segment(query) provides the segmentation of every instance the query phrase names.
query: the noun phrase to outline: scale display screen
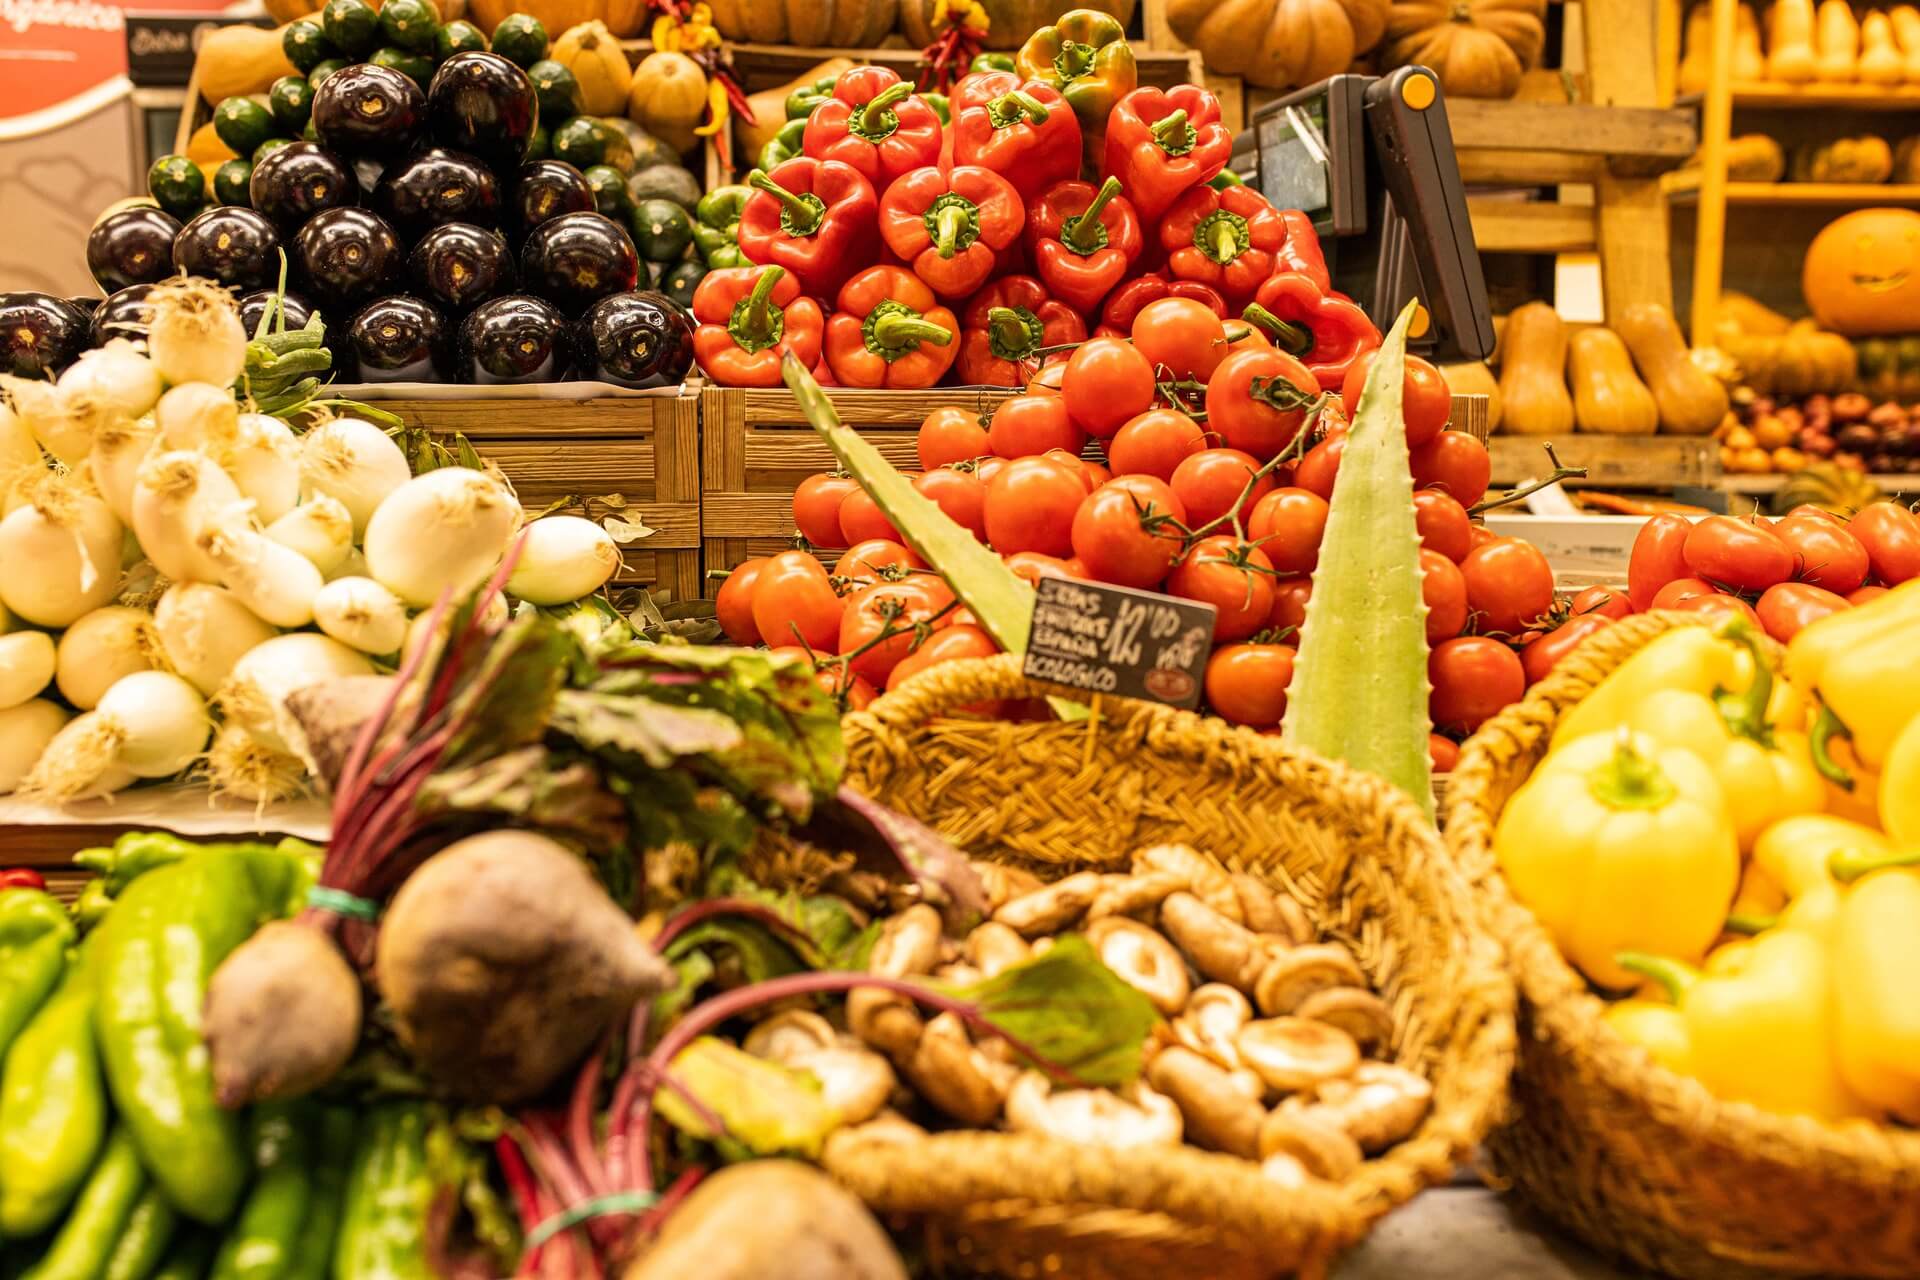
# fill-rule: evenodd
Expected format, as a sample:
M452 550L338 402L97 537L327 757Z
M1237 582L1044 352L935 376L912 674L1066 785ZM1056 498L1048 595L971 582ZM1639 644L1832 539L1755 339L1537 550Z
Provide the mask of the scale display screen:
M1333 220L1327 128L1327 100L1324 94L1285 107L1257 123L1258 169L1262 193L1279 208L1301 210L1313 218L1316 228L1324 234L1331 232Z

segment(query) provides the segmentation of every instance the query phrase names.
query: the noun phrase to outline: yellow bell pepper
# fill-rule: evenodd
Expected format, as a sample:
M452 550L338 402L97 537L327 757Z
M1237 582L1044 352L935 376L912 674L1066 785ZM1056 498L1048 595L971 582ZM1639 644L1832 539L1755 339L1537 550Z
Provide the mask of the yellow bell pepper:
M1705 626L1680 626L1661 634L1613 671L1561 720L1552 740L1552 750L1598 732L1610 732L1626 722L1647 697L1664 690L1681 690L1712 698L1717 690L1744 687L1751 681L1751 657L1746 649Z
M1896 736L1885 760L1878 790L1878 809L1881 825L1888 835L1901 846L1920 846L1920 716L1916 716ZM1920 649L1920 632L1914 638L1916 649Z
M1633 985L1633 975L1614 962L1615 952L1640 949L1697 961L1719 934L1739 876L1739 852L1722 793L1711 771L1693 754L1620 729L1576 740L1549 755L1507 805L1494 832L1494 856L1517 898L1534 912L1567 959L1598 985L1618 989Z
M1906 869L1920 864L1920 850L1874 858L1845 853L1834 856L1832 868L1837 879L1850 884L1839 907L1831 942L1835 981L1836 1040L1841 1072L1848 1085L1865 1099L1908 1123L1920 1123L1920 987L1920 873Z
M1814 758L1821 771L1843 787L1848 785L1847 771L1831 761L1825 745L1836 735L1850 738L1858 764L1869 770L1880 771L1900 731L1920 713L1920 663L1914 662L1920 639L1920 579L1915 579L1862 606L1832 614L1800 630L1788 645L1785 668L1791 682L1815 696L1819 708L1812 735Z
M1831 966L1825 946L1815 938L1791 929L1778 929L1740 946L1744 949L1719 972L1707 974L1663 956L1625 952L1617 959L1626 970L1652 978L1666 987L1685 1020L1687 1069L1716 1096L1784 1113L1805 1114L1831 1120L1872 1114L1872 1109L1850 1090L1840 1074L1836 1049Z
M1646 999L1630 998L1609 1004L1602 1018L1625 1038L1647 1050L1658 1064L1678 1074L1692 1074L1688 1032L1684 1018L1674 1006Z
M1777 918L1780 925L1832 942L1844 892L1829 869L1835 859L1873 859L1891 853L1891 847L1879 831L1826 813L1789 817L1768 827L1755 842L1750 869L1780 885L1789 901Z

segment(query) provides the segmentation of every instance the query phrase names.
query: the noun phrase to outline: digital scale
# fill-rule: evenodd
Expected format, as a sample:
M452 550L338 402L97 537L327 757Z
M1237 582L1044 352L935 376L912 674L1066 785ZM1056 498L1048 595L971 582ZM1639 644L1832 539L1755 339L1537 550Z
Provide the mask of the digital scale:
M1232 168L1279 207L1309 213L1321 237L1334 288L1354 299L1383 330L1410 299L1420 301L1409 338L1411 347L1437 360L1483 359L1493 351L1494 335L1481 265L1469 220L1444 102L1436 76L1425 68L1411 65L1382 76L1340 74L1256 109L1248 130L1237 136Z

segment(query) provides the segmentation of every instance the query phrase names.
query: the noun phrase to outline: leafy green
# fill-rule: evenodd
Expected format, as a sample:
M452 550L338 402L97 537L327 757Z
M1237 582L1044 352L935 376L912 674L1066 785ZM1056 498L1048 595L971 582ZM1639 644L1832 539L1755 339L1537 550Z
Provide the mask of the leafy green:
M677 706L643 697L563 689L555 698L552 726L589 749L618 751L635 755L650 769L669 769L683 757L720 753L739 747L745 736L739 725L723 713L702 708Z
M828 1135L840 1124L838 1113L825 1101L819 1081L810 1074L750 1055L725 1040L700 1036L674 1058L668 1069L673 1078L723 1122L725 1134L716 1134L672 1087L662 1087L655 1095L655 1107L668 1122L693 1137L714 1141L728 1158L790 1154L817 1158Z
M609 853L623 846L630 827L623 799L608 788L601 772L582 759L566 759L542 746L529 746L431 775L423 786L418 803L423 810L506 815L520 823L574 838L590 852Z
M716 967L706 952L696 950L671 958L677 981L675 987L655 997L650 1010L650 1025L652 1036L656 1038L694 1004L698 993L715 976Z
M1099 958L1092 944L1078 934L1060 937L1045 954L967 988L949 989L951 995L975 1003L986 1020L1033 1052L1043 1062L1067 1071L1086 1084L1118 1088L1134 1082L1142 1071L1145 1042L1161 1020L1147 996L1115 975Z
M809 941L810 953L799 956L809 968L863 971L880 925L876 922L862 925L843 898L829 894L809 895L771 890L751 880L731 860L715 864L707 877L706 894L708 898L738 898L766 907Z

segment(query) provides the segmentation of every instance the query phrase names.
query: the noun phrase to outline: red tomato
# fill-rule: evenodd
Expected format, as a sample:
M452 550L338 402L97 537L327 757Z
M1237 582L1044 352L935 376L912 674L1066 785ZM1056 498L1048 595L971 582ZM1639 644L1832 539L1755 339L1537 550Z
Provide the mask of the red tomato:
M1136 416L1121 427L1106 446L1107 459L1115 475L1145 474L1169 481L1182 460L1206 447L1204 432L1198 423L1179 410L1157 409Z
M1470 552L1460 566L1465 579L1468 600L1474 613L1480 614L1480 630L1517 636L1554 608L1552 565L1535 546L1521 538L1499 538Z
M985 525L991 545L1003 555L1021 551L1037 551L1061 557L1070 553L1072 516L1087 495L1082 474L1052 460L1035 457L1014 460L988 484L984 510Z
M793 499L793 512L797 529L811 544L824 548L849 545L843 539L839 521L839 511L842 503L849 494L859 489L858 483L849 476L818 473L807 477L796 487Z
M980 480L984 484L990 485L994 477L1004 469L1008 460L991 455L987 455L975 462L974 473Z
M862 488L856 487L842 502L839 513L841 540L837 545L850 546L869 539L883 539L895 542L904 542L903 538L872 497Z
M1280 574L1290 575L1310 573L1317 564L1318 553L1329 512L1329 505L1323 497L1306 489L1290 487L1277 489L1261 498L1254 506L1248 518L1247 534L1260 547Z
M854 587L868 585L882 576L878 571L885 567L896 566L905 569L925 568L925 562L901 543L886 539L868 539L850 548L839 557L831 571L831 577L845 580Z
M1405 357L1405 370L1402 414L1409 448L1417 447L1431 440L1443 430L1451 415L1451 390L1440 370L1419 356L1408 353ZM1377 352L1377 348L1363 353L1352 362L1341 389L1343 407L1350 422L1356 414L1361 393Z
M1825 616L1852 608L1847 599L1831 591L1805 583L1782 583L1768 589L1759 599L1755 612L1766 633L1781 643L1787 643L1801 629Z
M1499 536L1484 526L1475 524L1471 529L1469 550L1476 550L1495 541L1499 540Z
M1524 694L1525 675L1520 658L1504 644L1486 637L1461 637L1443 641L1432 649L1429 658L1430 718L1442 731L1468 734Z
M1165 485L1148 477L1135 476L1103 487L1088 495L1074 514L1071 529L1071 548L1090 576L1096 580L1143 589L1154 588L1163 581L1178 558L1184 541L1177 515L1178 501L1142 495L1137 485L1148 483Z
M1425 625L1426 640L1430 646L1460 634L1468 620L1468 601L1466 580L1460 567L1441 553L1422 548L1419 560L1422 577L1423 598L1428 610Z
M1696 577L1683 577L1666 583L1650 598L1648 608L1654 610L1677 608L1689 600L1704 596L1718 594L1718 590L1710 583Z
M991 452L988 434L979 414L958 407L944 406L930 412L923 421L917 436L917 451L921 466L928 472L951 463L967 461Z
M811 554L796 550L779 553L764 564L753 587L752 612L754 624L763 641L797 642L816 652L833 652L837 644L844 605L830 583L825 568Z
M1268 626L1276 631L1293 630L1296 640L1306 621L1306 607L1311 594L1312 582L1310 577L1281 578L1274 585L1274 606L1269 617Z
M1085 433L1069 419L1064 396L1043 394L1020 394L1002 401L993 414L988 436L992 453L1010 459L1040 455L1052 449L1063 449L1076 456L1085 444Z
M1694 576L1687 565L1684 552L1686 540L1692 526L1687 518L1671 513L1662 513L1649 518L1638 531L1630 555L1628 574L1628 596L1635 611L1645 611L1652 608L1656 593L1673 581Z
M939 626L936 616L945 603L914 579L898 582L879 582L847 598L840 626L836 652L847 657L847 667L856 675L878 685L884 684L893 667L916 648L916 625Z
M844 710L851 712L863 711L879 696L873 685L860 677L854 676L847 682L845 673L837 679L822 672L815 677L829 693L844 692Z
M1090 464L1084 459L1063 449L1050 449L1040 456L1069 467L1080 476L1087 493L1098 487Z
M1037 583L1040 577L1051 576L1070 578L1085 576L1074 572L1073 566L1066 560L1059 557L1031 551L1021 551L1005 557L1006 566L1017 576L1031 583Z
M1429 751L1432 770L1436 773L1450 773L1457 764L1460 752L1459 746L1450 739L1437 733L1429 733Z
M1870 602L1886 594L1891 589L1875 585L1861 587L1848 594L1846 598L1850 604L1856 607Z
M1687 565L1695 576L1740 591L1760 591L1791 578L1795 570L1794 552L1768 527L1714 514L1695 523L1688 534L1683 548Z
M1804 516L1821 519L1844 526L1848 523L1846 519L1833 512L1818 506L1802 503L1790 510L1783 519L1790 519Z
M1411 451L1410 464L1416 488L1439 488L1449 493L1464 507L1472 508L1485 497L1491 474L1491 463L1486 447L1465 431L1443 431Z
M830 660L816 663L814 654L799 645L786 645L769 650L769 656L792 658L806 663L814 671L814 679L822 691L835 698L845 697L846 710L862 710L877 696L874 687L865 680L853 675L842 663Z
M1538 637L1521 651L1522 666L1529 686L1540 681L1585 639L1611 625L1615 619L1599 612L1577 617Z
M1335 430L1306 452L1295 469L1294 485L1314 493L1327 501L1331 500L1337 473L1346 444L1347 434L1345 430Z
M1296 650L1287 644L1243 643L1220 647L1210 656L1205 669L1205 694L1208 705L1219 717L1235 724L1264 728L1280 724L1286 709L1286 689L1292 679Z
M977 540L986 541L984 510L986 486L976 473L941 466L915 478L913 483L916 490L936 503L949 518L973 534Z
M1132 343L1116 338L1093 338L1079 346L1065 364L1061 386L1066 411L1075 424L1088 433L1102 439L1110 438L1126 421L1152 408L1155 392L1153 369L1147 358Z
M757 579L768 561L763 556L743 561L727 574L715 596L716 616L729 640L738 646L755 646L763 642L754 622L752 601Z
M1000 650L981 627L956 624L938 630L916 650L893 667L884 687L890 691L930 667L944 662L992 656Z
M1676 608L1682 612L1693 612L1709 616L1719 622L1738 616L1757 628L1761 625L1753 608L1737 596L1717 592L1710 595L1694 596L1682 601Z
M1245 451L1263 461L1274 458L1296 438L1308 413L1304 403L1318 397L1318 383L1304 365L1287 353L1268 349L1235 352L1222 361L1208 381L1206 403L1209 429L1218 433L1228 446Z
M1844 525L1830 518L1791 514L1775 525L1773 531L1794 553L1798 566L1795 576L1800 581L1843 595L1861 587L1870 568L1866 549Z
M1136 315L1131 332L1134 346L1158 374L1163 367L1172 378L1208 380L1227 354L1228 345L1223 321L1207 305L1187 298L1169 297L1151 302Z
M1244 524L1253 505L1273 490L1274 482L1271 476L1261 475L1257 481L1253 478L1261 465L1254 457L1237 449L1211 448L1189 455L1175 469L1169 484L1185 506L1190 528L1198 529L1227 514L1251 485L1251 494L1237 507Z
M1570 614L1575 617L1594 615L1604 616L1616 620L1630 615L1634 610L1625 587L1597 585L1583 589L1573 597L1569 607Z
M1217 611L1214 638L1216 643L1245 639L1266 625L1273 608L1272 564L1263 552L1224 534L1203 538L1191 548L1170 573L1166 587L1169 594L1214 605Z
M1097 488L1113 479L1115 474L1107 467L1100 462L1082 457L1077 460L1089 477L1091 482L1091 488Z
M1423 547L1438 552L1456 563L1463 560L1472 548L1472 524L1464 507L1448 493L1434 489L1420 489L1413 496L1416 524Z
M1850 521L1849 530L1867 551L1874 579L1882 585L1892 587L1920 576L1920 518L1904 507L1891 502L1876 502L1863 509Z

